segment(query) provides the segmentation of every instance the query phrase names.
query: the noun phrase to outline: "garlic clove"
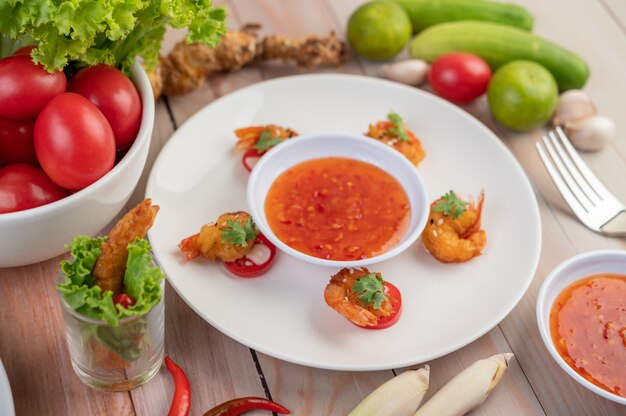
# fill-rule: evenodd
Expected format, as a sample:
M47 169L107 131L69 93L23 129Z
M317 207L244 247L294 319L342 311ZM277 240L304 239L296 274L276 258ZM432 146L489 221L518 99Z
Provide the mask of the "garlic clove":
M613 138L615 134L615 124L610 118L603 116L596 115L591 117L571 122L565 124L565 131L573 146L577 149L583 151L597 151L603 149Z
M560 95L558 100L556 109L552 121L554 126L563 125L596 115L597 111L593 102L588 94L581 90L568 90Z
M429 64L425 61L417 59L411 59L389 64L385 64L382 68L385 75L388 79L405 84L415 86L423 84L426 80L429 67Z

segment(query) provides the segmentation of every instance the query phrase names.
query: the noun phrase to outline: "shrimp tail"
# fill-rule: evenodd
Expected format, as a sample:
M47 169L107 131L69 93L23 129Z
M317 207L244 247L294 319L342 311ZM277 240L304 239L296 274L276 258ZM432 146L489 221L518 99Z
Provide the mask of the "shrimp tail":
M197 245L197 240L199 236L199 232L193 235L183 239L178 246L180 250L186 254L186 260L188 261L202 254Z

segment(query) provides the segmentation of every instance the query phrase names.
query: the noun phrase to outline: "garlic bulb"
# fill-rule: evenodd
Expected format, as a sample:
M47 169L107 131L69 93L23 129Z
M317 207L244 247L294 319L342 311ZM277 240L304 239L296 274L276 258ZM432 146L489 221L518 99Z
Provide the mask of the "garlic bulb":
M412 59L389 64L383 65L383 71L388 79L405 84L415 86L419 85L425 82L429 68L429 64L425 61L417 59Z
M613 139L615 132L615 125L613 121L607 117L595 115L587 118L564 124L566 134L575 148L584 151L597 151L603 148Z
M579 90L568 90L559 96L556 109L552 121L553 125L557 126L577 121L596 115L597 111L596 108L589 95L583 91Z

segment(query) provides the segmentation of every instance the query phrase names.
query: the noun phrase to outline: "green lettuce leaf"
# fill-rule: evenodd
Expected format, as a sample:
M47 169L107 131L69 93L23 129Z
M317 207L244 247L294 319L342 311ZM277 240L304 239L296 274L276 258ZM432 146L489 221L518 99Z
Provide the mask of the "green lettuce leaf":
M135 304L126 309L122 308L119 309L120 317L133 316L141 315L146 313L162 299L161 280L164 280L164 275L158 267L154 267L152 263L152 256L150 252L151 248L147 241L143 239L137 239L128 245L128 260L124 278L125 292L137 301Z
M64 298L68 305L79 313L91 318L105 321L112 326L118 326L120 318L142 315L149 311L161 300L162 294L160 283L164 276L159 268L152 266L152 259L148 242L142 239L137 239L128 246L129 253L124 280L126 292L136 300L136 304L127 309L117 308L113 302L113 293L109 291L102 292L101 288L95 285L95 279L91 273L97 259L101 253L101 246L107 237L92 238L83 236L75 237L69 247L73 258L72 261L61 261L61 267L63 282L57 288Z
M215 46L226 31L224 8L213 8L211 0L1 0L0 5L0 31L13 39L29 35L39 47L32 54L34 61L42 64L50 72L63 68L71 61L83 66L101 63L113 65L128 73L136 57L141 55L149 70L157 61L160 45L167 25L176 28L189 28L187 42L200 42Z

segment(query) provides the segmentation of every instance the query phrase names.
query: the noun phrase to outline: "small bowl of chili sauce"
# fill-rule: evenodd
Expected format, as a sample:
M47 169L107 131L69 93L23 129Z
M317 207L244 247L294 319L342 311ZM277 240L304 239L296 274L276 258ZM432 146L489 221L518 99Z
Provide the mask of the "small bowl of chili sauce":
M425 186L415 166L396 150L375 140L359 135L329 133L298 137L273 148L262 157L251 172L247 189L248 208L260 231L282 251L298 259L319 265L338 267L357 267L384 261L397 255L412 245L422 232L428 217L429 203Z
M537 321L542 338L551 355L566 373L586 388L603 397L626 406L626 251L608 250L600 250L581 254L568 259L555 268L544 281L538 296L537 307Z

